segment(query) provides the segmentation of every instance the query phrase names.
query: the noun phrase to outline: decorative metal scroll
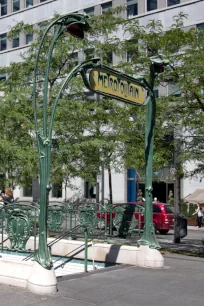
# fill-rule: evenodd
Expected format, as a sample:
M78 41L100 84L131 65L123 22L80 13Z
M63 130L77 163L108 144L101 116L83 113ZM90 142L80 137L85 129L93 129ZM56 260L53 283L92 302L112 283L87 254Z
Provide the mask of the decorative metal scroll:
M80 224L83 228L85 228L90 232L92 232L96 226L98 221L96 217L96 211L94 207L92 206L88 206L86 207L81 207L80 210L79 220Z
M49 231L52 231L57 232L61 231L63 223L65 220L65 208L66 207L55 204L57 205L52 205L48 207L48 213L47 226Z
M28 213L18 208L14 208L12 212L10 214L7 220L7 229L6 229L10 243L10 249L12 250L16 250L25 251L26 249L26 244L29 238L30 238L32 226L31 225L31 221Z

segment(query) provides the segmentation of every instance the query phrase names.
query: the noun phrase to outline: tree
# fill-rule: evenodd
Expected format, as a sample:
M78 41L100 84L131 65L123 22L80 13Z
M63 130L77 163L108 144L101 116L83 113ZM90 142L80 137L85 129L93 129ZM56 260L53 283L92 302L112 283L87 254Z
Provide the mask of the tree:
M203 86L203 33L194 28L187 31L183 28L183 21L186 16L182 13L175 17L171 27L165 31L160 21L152 21L145 27L139 25L138 19L122 19L119 14L123 8L120 7L109 11L100 16L91 17L92 30L83 42L68 36L62 36L56 48L51 65L51 72L49 81L50 99L48 108L50 108L58 90L67 73L77 64L76 50L80 50L81 56L84 52L86 59L93 56L100 56L105 64L110 62L110 50L122 60L115 67L126 73L136 76L141 75L147 79L149 74L149 67L152 56L158 56L161 52L169 61L170 65L158 74L157 85L166 88L169 84L177 87L177 92L161 96L157 100L157 109L154 158L154 169L158 170L165 166L174 166L174 156L176 141L172 141L174 135L179 135L180 149L177 159L177 177L183 175L183 162L189 160L197 160L198 164L197 172L202 173L203 167L202 159L203 141L201 130L203 114L203 97L201 93ZM53 170L53 181L58 182L64 178L68 183L72 177L79 176L94 181L100 167L115 168L118 172L123 167L129 168L144 169L144 142L145 120L145 107L139 107L128 105L122 105L114 100L106 99L88 100L82 80L77 77L71 83L61 99L57 111L54 129ZM23 107L29 105L32 83L33 70L36 52L42 33L36 30L36 39L29 49L23 56L23 63L12 63L10 67L5 69L8 75L8 79L5 85L4 103L10 96L16 109L17 105L16 100ZM38 94L39 104L41 103L43 74L46 53L42 53L40 59L40 72L38 76ZM20 23L9 33L13 37L23 29L30 30L30 26ZM119 24L129 38L125 41L115 35ZM32 113L30 109L22 120L32 129ZM29 153L33 150L31 141L29 145ZM179 87L180 97L176 96ZM130 61L126 62L126 53Z

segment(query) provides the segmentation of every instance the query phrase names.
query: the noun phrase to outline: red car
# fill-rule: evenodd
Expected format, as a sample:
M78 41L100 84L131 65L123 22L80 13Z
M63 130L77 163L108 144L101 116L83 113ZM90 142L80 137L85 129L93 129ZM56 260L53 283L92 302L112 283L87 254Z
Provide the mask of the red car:
M153 223L155 228L155 232L158 231L162 234L166 234L170 231L169 230L174 228L174 210L172 206L168 204L157 202L159 203L152 203L153 205ZM134 202L132 203L118 204L114 204L113 207L112 217L113 219L113 224L115 224L114 219L116 220L117 218L117 212L116 212L119 207L124 208L124 205L127 210L132 211L133 211L133 215L137 221L136 229L137 228L143 229L144 225L144 212L145 208L144 206L144 202ZM99 218L98 227L102 229L106 228L105 227L105 219L107 219L107 224L109 227L111 214L109 213L102 212L98 212L97 214L97 218Z

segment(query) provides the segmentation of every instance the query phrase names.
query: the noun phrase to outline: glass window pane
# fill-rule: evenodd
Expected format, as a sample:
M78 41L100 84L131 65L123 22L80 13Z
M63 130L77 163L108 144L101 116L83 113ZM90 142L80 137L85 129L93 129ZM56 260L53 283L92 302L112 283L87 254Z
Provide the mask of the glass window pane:
M168 7L169 6L180 4L180 0L168 0L167 3Z
M112 64L113 60L113 54L110 50L110 52L106 52L105 57L104 55L104 60L105 60L107 64Z
M45 31L46 30L48 26L47 22L43 23L45 22L43 22L39 24L39 30L41 31Z
M74 66L78 65L78 52L75 52L71 54L71 56L72 62Z
M33 5L33 0L26 0L26 8L32 7Z
M129 5L127 8L127 17L130 17L138 15L138 7L137 3L135 4Z
M94 58L94 50L95 49L91 48L89 49L88 49L84 51L85 55L85 58L86 60Z
M19 47L19 37L15 37L17 38L13 38L13 48L15 48Z
M200 23L202 24L197 24L197 28L202 29L204 29L204 23Z
M26 197L32 197L32 187L24 187L23 190L23 196Z
M6 74L0 74L0 81L5 81L6 79ZM0 174L0 176L1 176L1 175Z
M112 8L112 1L101 5L102 10L102 14L103 13L109 9Z
M62 185L60 184L53 184L52 187L52 197L59 198L63 197L62 196Z
M0 34L0 51L3 51L7 49L7 35L6 34L2 34L1 36Z
M3 16L7 14L7 0L0 0L1 8L1 16Z
M13 0L13 12L15 12L19 10L20 10L20 0Z
M28 33L27 35L26 33L26 44L30 44L33 40L33 34L32 33Z
M94 7L89 7L91 8L84 9L84 13L85 13L90 16L93 15L94 15Z
M157 9L157 0L147 0L147 11L149 11Z

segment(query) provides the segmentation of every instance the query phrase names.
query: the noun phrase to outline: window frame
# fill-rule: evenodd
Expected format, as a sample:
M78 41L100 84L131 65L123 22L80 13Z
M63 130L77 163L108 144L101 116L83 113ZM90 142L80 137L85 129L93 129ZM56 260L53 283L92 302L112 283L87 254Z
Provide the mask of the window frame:
M26 32L25 37L26 43L25 41L26 45L27 45L31 44L33 41L33 33L27 33ZM28 43L27 39L29 35L32 35L32 41L29 41Z
M32 190L33 192L32 188L32 184L30 187L26 186L23 187L22 190L23 188L22 192L22 196L25 198L32 198Z
M4 33L0 35L0 51L3 51L7 50L7 37L7 33ZM5 48L2 49L2 41L5 41L6 43L5 44ZM4 36L3 38L1 37Z
M152 10L157 10L158 8L158 0L146 0L146 11L149 12L154 11ZM156 5L157 3L156 8L154 8L150 9L150 3L148 3L152 1L152 2L156 1Z
M87 7L89 8L84 9L84 13L88 15L89 16L93 16L95 11L95 7L93 6L91 7ZM90 12L87 11L91 10L90 11Z
M127 12L127 18L131 18L138 15L138 0L126 0ZM129 11L130 7L134 7L136 4L137 10L137 14L135 14L129 15L128 13L128 9Z
M18 48L20 45L20 38L18 35L16 38L15 36L12 40L12 48ZM14 41L17 40L18 40L18 45L16 46L14 46Z
M178 5L182 2L179 0L167 0L166 2L166 6L169 7L177 5ZM173 4L169 4L169 1L179 1L179 3Z
M7 10L8 2L9 1L5 0L7 2L4 4L3 5L0 1L1 7L1 15L0 16L6 16L8 14ZM2 13L5 7L6 9L6 13L2 14Z
M29 8L34 6L34 0L25 0L25 8ZM32 1L32 4L30 5L27 4L27 1Z
M19 0L13 0L12 11L13 12L15 13L16 12L20 11L21 7L21 1ZM19 4L19 9L14 10L14 4L17 3Z
M113 5L112 1L111 1L101 4L101 14L105 13L106 12L113 7ZM108 5L111 4L111 6L106 8L104 8Z
M54 183L53 185L52 183L51 196L53 198L61 198L63 197L63 193L62 189L63 189L62 183L60 184ZM57 197L56 194L56 193L58 193Z

